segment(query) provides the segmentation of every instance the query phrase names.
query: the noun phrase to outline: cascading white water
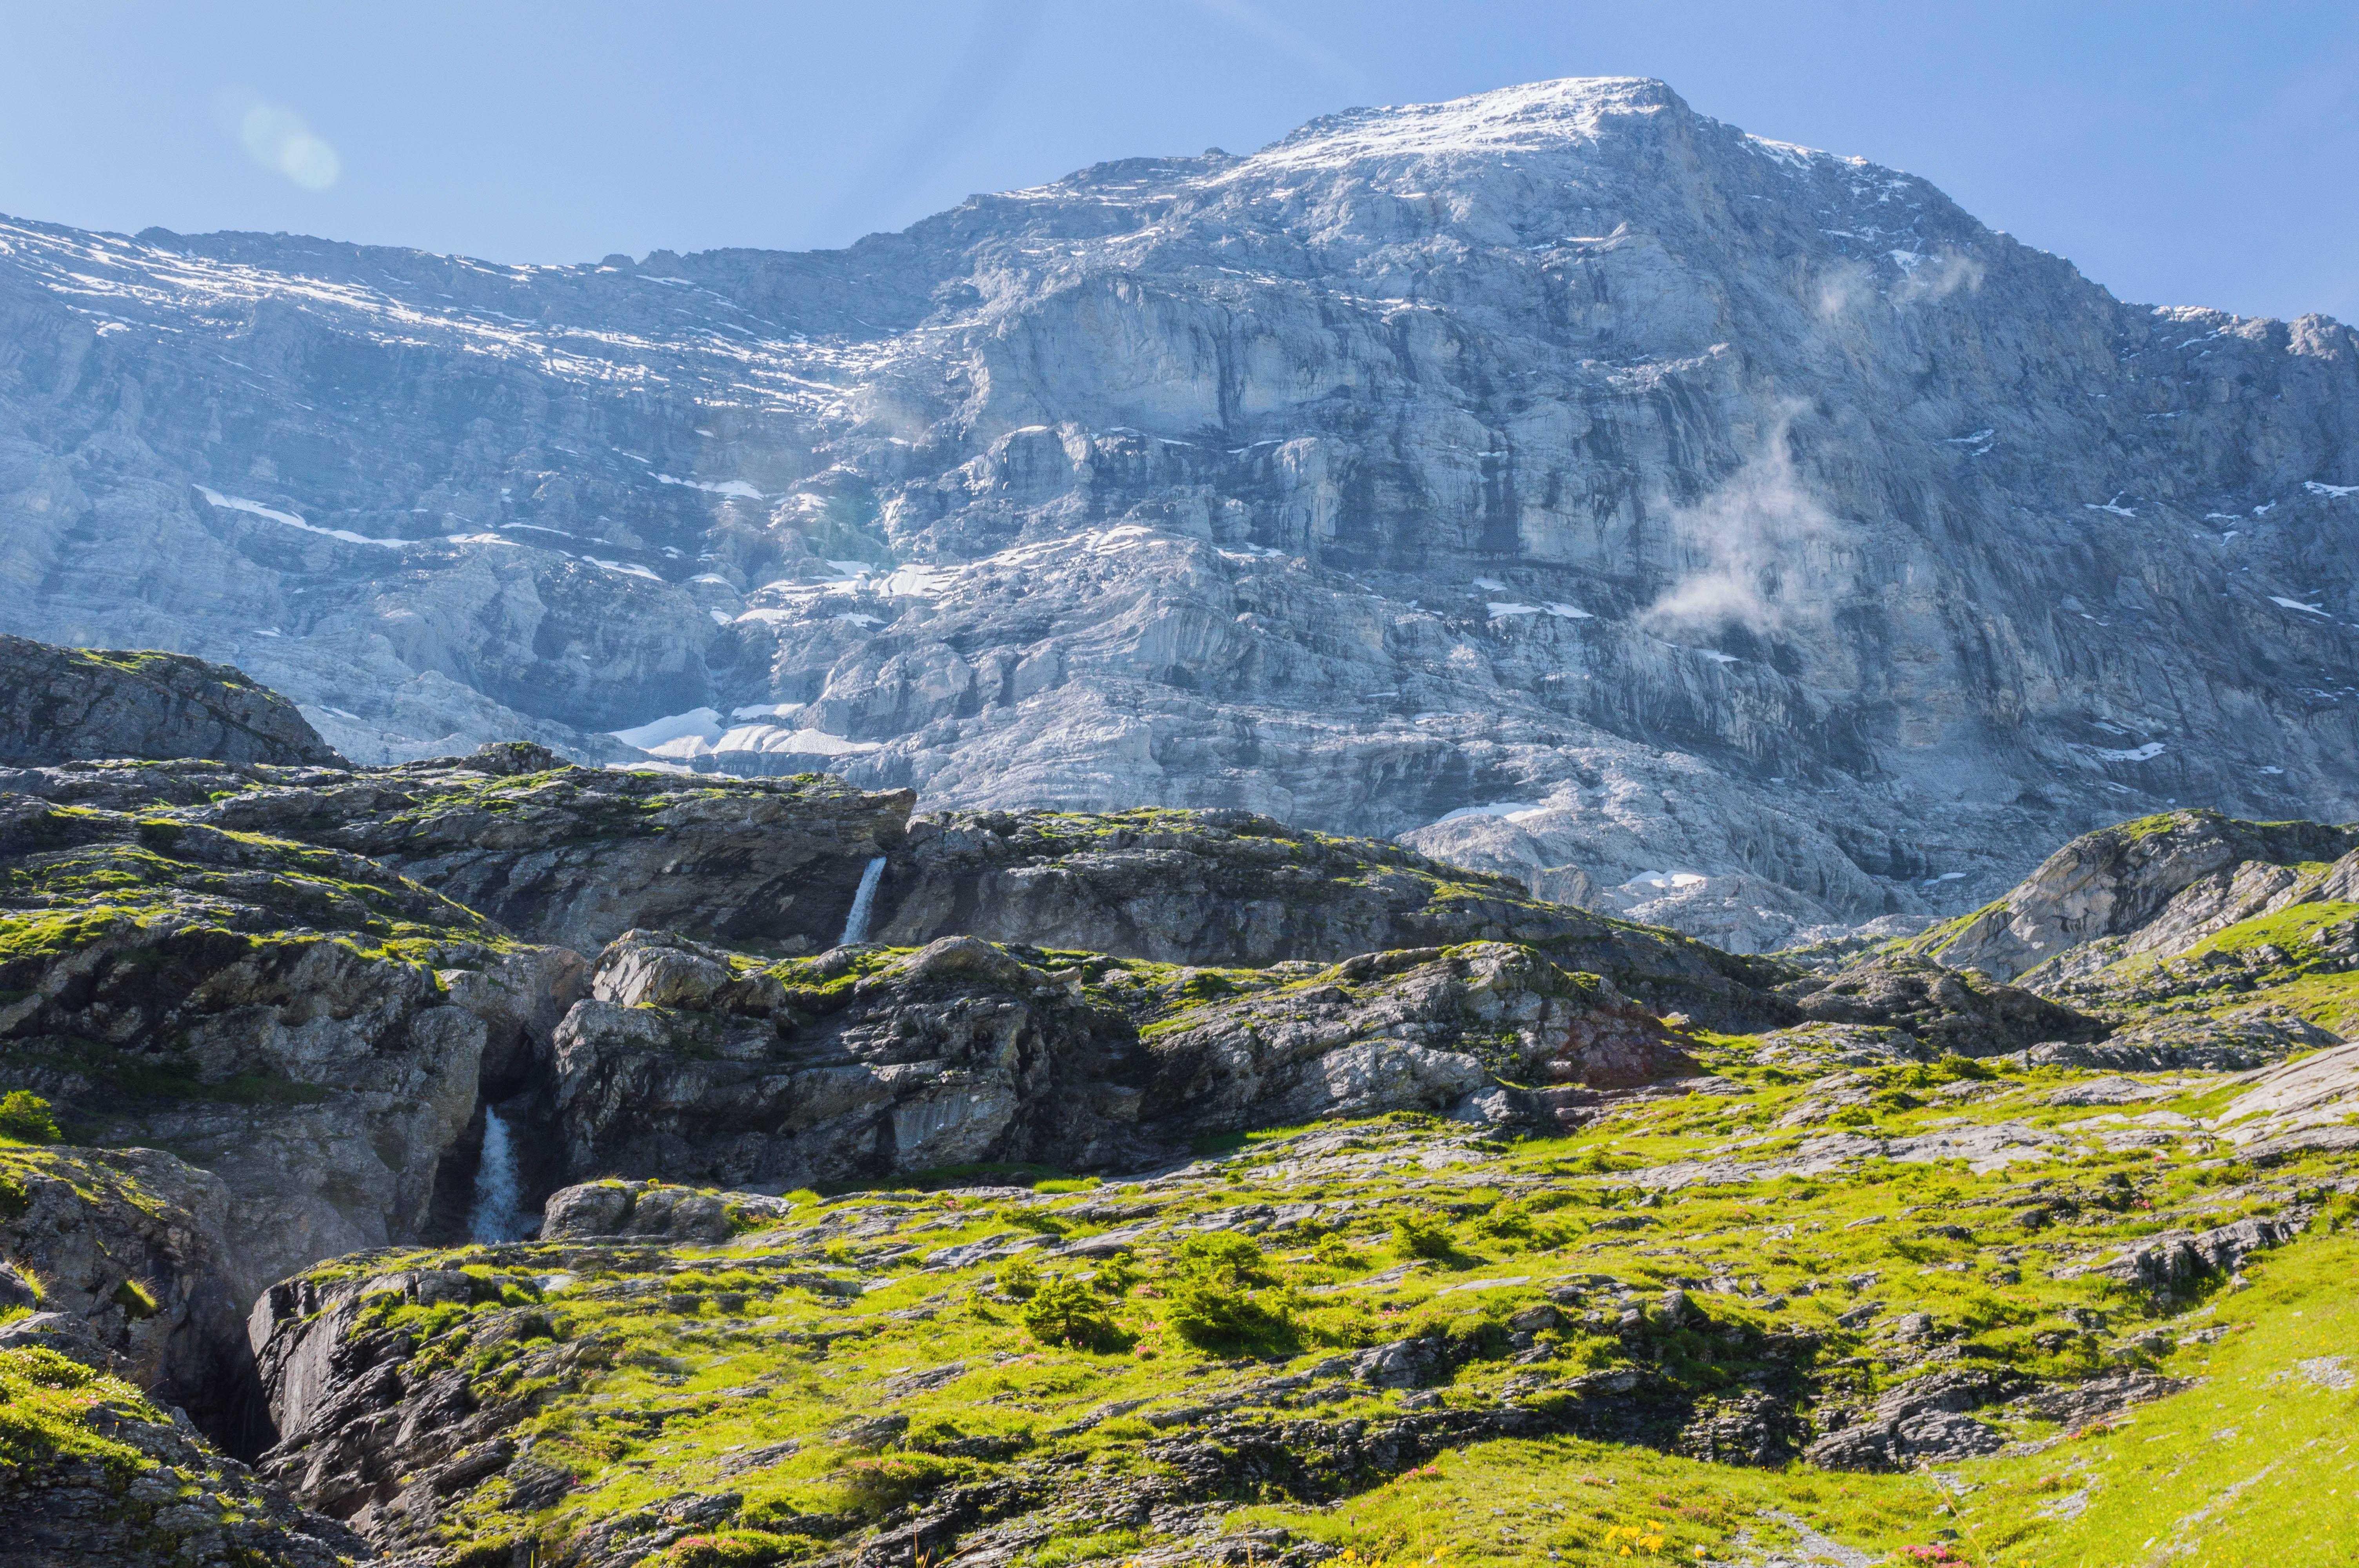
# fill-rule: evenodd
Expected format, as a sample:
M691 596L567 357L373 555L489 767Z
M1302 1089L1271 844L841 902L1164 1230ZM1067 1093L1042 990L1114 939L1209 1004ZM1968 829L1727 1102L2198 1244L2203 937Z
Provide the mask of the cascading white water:
M865 867L844 925L840 945L852 945L864 942L875 892L886 865L886 857L875 856Z
M475 1183L474 1204L470 1218L470 1237L477 1242L497 1242L522 1239L525 1227L521 1206L521 1190L515 1148L507 1126L496 1111L486 1108L484 1130Z

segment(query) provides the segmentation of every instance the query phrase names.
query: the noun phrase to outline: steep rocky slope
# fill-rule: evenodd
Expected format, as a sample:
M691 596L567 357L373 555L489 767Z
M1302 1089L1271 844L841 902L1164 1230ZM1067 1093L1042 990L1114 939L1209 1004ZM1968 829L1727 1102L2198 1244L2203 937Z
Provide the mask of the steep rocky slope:
M2359 902L2359 825L2334 827L2308 822L2246 823L2211 811L2188 810L2125 822L2079 838L2052 855L2027 879L1994 904L1913 940L1908 946L1953 966L2011 979L2042 967L2052 979L2081 973L2136 953L2169 957L2229 927L2298 905Z
M372 762L435 755L522 734L593 760L652 747L684 766L786 773L818 765L940 806L1236 806L1306 827L1392 836L1589 904L1758 950L1817 925L1956 913L1997 896L2042 847L2125 813L2196 802L2254 816L2359 816L2359 608L2346 537L2359 493L2359 346L2342 324L2125 305L1901 173L1750 135L1696 113L1659 82L1604 79L1328 116L1253 156L1129 159L993 197L833 254L717 253L517 268L284 235L101 236L22 221L0 229L0 610L12 629L69 643L147 643L232 660L288 692L345 752Z

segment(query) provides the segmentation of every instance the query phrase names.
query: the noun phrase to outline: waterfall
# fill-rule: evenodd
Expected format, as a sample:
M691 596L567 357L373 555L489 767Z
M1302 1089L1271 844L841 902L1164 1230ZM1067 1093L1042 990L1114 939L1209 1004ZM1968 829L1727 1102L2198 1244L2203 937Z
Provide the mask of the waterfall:
M521 1240L525 1227L520 1207L521 1192L515 1149L507 1126L496 1111L486 1108L484 1130L475 1183L475 1196L469 1227L472 1238L479 1243Z
M870 860L865 868L846 920L839 945L847 946L865 942L875 892L886 865L886 857L880 855Z

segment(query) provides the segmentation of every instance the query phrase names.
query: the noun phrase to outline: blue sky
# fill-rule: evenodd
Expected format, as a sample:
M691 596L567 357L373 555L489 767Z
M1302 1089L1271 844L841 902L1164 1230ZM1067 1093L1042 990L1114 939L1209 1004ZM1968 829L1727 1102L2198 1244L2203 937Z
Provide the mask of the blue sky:
M1701 110L1764 135L1866 157L1930 177L1987 222L2066 256L2125 299L2359 318L2359 5L2344 4L1702 4L1318 3L1314 0L971 0L971 4L655 4L133 5L0 2L0 33L13 57L0 111L0 211L92 227L288 230L523 262L723 246L823 247L905 224L976 191L1025 185L1118 156L1256 148L1314 114L1354 104L1437 100L1527 80L1593 73L1659 75Z

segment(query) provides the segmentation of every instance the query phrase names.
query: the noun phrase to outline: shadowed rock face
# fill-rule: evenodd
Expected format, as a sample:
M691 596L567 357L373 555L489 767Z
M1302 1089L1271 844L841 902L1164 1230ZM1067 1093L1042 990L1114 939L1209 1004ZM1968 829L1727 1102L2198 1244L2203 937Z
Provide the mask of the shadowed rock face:
M118 1357L123 1376L168 1404L185 1407L211 1431L234 1433L250 1415L251 1359L227 1228L234 1201L222 1179L158 1150L51 1150L23 1155L0 1207L0 1249L17 1271L27 1271L41 1282L43 1310L71 1315L98 1343ZM18 1273L0 1274L0 1291L20 1291ZM18 1297L5 1305L34 1304Z
M113 1464L87 1451L39 1441L24 1444L0 1478L0 1514L8 1525L0 1557L28 1568L101 1568L137 1563L240 1563L261 1568L331 1568L379 1560L372 1542L336 1521L301 1507L286 1492L200 1440L177 1410L142 1399L141 1370L105 1344L103 1326L67 1313L47 1312L0 1327L0 1366L43 1389L78 1389L87 1412L76 1438L102 1437L119 1450Z
M207 758L234 763L345 765L343 760L305 720L291 702L231 667L180 654L58 647L16 636L0 635L0 763L27 767L88 758Z
M2045 846L2115 814L2196 799L2254 817L2359 815L2351 516L2359 497L2359 341L2342 324L2127 305L1898 171L1762 140L1697 113L1660 82L1612 78L1325 117L1254 156L1127 159L961 208L835 254L730 252L531 270L282 235L108 237L15 222L0 263L0 611L13 629L70 641L164 642L235 662L290 694L348 755L395 762L521 734L592 759L626 754L605 732L695 710L669 743L694 765L761 772L824 766L944 806L1224 805L1419 847L1751 948L1829 923L1952 914L1996 897ZM76 307L104 291L106 331Z

